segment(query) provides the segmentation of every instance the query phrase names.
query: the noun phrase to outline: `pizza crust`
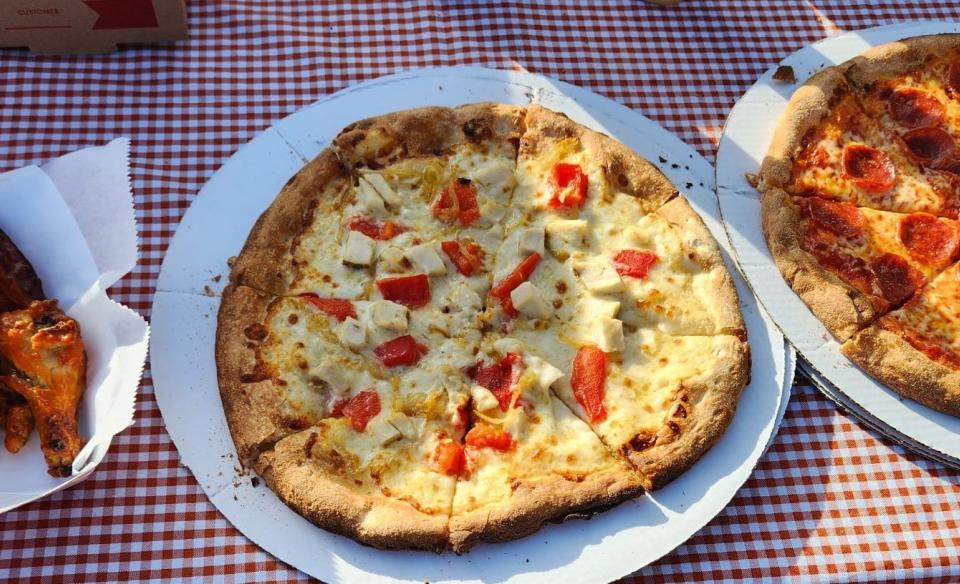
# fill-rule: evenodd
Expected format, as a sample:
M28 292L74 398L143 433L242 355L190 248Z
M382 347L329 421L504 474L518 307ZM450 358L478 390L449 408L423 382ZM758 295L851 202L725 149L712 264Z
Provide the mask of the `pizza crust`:
M713 446L726 430L733 418L741 391L749 381L751 366L750 346L738 337L727 336L721 359L709 374L682 383L682 387L688 399L679 403L686 409L683 416L673 415L661 428L657 435L657 441L652 447L639 451L624 447L622 452L641 474L643 487L649 490L655 490L663 487L690 467Z
M716 323L715 334L730 334L746 340L747 332L740 309L739 297L731 275L724 261L718 244L701 218L684 197L679 196L666 203L656 213L678 228L687 257L696 262L709 275L713 294L704 300L710 303L710 309L715 318Z
M536 104L527 107L526 130L520 145L521 154L526 157L535 157L537 153L564 139L577 138L604 173L608 183L619 191L635 197L645 213L652 212L677 195L678 191L659 169L624 145L607 136L588 129L574 122L564 115L546 109Z
M879 326L875 325L861 331L841 346L841 352L869 374L902 395L938 411L960 417L960 372L938 363L916 349L900 336Z
M293 263L292 249L300 235L309 224L320 202L321 197L338 193L347 183L349 176L332 150L326 149L289 179L275 200L261 215L251 230L241 251L234 262L230 275L230 281L279 295L286 292L291 281L296 267Z
M523 131L523 108L493 103L478 103L455 108L435 107L419 108L386 114L358 121L348 126L334 139L332 148L347 168L381 168L399 160L447 154L460 144L518 140Z
M617 468L594 473L577 483L559 476L516 480L509 504L492 509L487 508L451 516L449 526L449 536L452 549L458 553L462 553L480 541L493 542L503 542L526 536L536 531L546 522L554 520L563 520L580 512L601 510L642 494L643 490L639 477L626 468Z
M760 182L757 189L763 192L773 189L786 189L792 180L794 158L802 148L805 137L812 130L827 116L836 100L847 88L846 81L840 68L832 67L815 74L795 91L776 125L770 146L763 160L759 173Z
M440 516L421 513L408 503L376 494L363 493L340 482L319 464L307 458L305 452L312 431L308 429L281 441L272 449L259 456L254 468L267 484L288 506L323 529L349 537L359 542L383 549L422 549L440 552L447 547L447 514Z
M799 209L788 194L780 189L771 189L761 193L761 212L763 232L768 246L779 269L785 280L834 337L844 341L879 317L870 299L860 291L850 286L822 267L813 256L801 248L800 243L803 236L803 223Z
M909 38L876 47L846 62L843 67L846 77L854 87L861 91L867 92L875 80L900 76L923 68L930 56L955 57L960 49L960 34L936 34Z
M263 324L269 306L273 297L251 288L230 284L224 290L218 315L215 355L220 393L228 425L242 464L249 467L262 450L292 431L283 428L279 421L280 398L270 379L250 382L251 376L254 380L259 377L255 350L256 342L248 337L249 327Z

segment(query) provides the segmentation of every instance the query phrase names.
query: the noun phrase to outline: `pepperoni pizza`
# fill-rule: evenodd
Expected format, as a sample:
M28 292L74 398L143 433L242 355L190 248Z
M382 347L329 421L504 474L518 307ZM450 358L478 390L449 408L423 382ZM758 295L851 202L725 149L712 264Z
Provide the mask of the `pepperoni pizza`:
M941 411L960 416L960 300L956 262L960 253L960 63L960 34L910 38L874 49L849 61L814 75L793 95L779 123L760 173L764 235L783 276L830 332L843 343L840 350L869 373L902 394Z
M687 202L655 167L622 145L543 108L482 104L455 108L424 108L360 121L344 129L330 147L296 174L255 224L232 270L219 313L216 353L223 406L239 454L289 506L322 527L377 547L465 550L478 541L501 541L529 534L546 521L599 510L662 485L691 465L726 430L749 372L749 352L735 288L712 236Z

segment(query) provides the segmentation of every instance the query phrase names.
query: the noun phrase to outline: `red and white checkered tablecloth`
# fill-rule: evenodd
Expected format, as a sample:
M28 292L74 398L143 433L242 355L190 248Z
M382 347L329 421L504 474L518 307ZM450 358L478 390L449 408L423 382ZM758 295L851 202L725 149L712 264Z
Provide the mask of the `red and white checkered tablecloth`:
M736 100L768 66L806 44L836 32L913 19L960 19L960 1L777 0L688 0L676 8L657 8L635 0L605 3L534 1L460 3L428 0L357 5L289 0L189 1L190 42L130 49L106 56L35 57L18 50L0 50L0 170L8 170L123 136L132 137L132 172L141 240L141 264L112 290L114 297L149 316L155 281L165 249L180 220L204 182L235 150L264 128L317 99L352 84L408 68L464 64L523 69L551 76L604 94L659 122L712 160L725 115ZM631 581L737 582L751 579L960 581L960 474L911 454L868 431L806 385L798 383L778 436L750 479L724 512L673 553L632 576ZM296 581L308 578L254 546L216 511L178 458L153 397L152 379L148 368L137 407L135 426L119 435L104 462L84 484L0 516L0 581L74 581L185 580Z

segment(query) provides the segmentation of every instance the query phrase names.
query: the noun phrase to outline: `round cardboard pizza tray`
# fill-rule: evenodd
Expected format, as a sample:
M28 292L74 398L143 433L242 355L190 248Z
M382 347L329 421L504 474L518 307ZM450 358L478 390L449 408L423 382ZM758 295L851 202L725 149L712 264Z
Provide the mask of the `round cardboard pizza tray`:
M567 580L609 581L634 571L673 550L721 511L748 477L773 436L788 401L795 356L771 321L763 314L739 275L735 274L752 350L751 382L744 391L731 427L701 461L665 488L594 516L588 521L574 520L547 526L529 537L502 544L480 544L465 555L379 551L317 528L285 506L271 491L240 469L221 409L214 360L214 337L220 293L227 281L228 258L238 253L253 222L270 203L288 178L327 145L342 127L361 118L424 105L455 105L485 101L525 104L535 101L620 140L659 165L700 213L727 253L728 244L721 226L711 166L688 145L644 117L616 103L576 87L531 74L471 68L447 68L414 71L386 77L343 90L288 117L251 140L211 177L182 221L164 259L153 307L152 369L156 396L169 432L182 457L214 505L247 537L286 563L325 581L485 581L538 582L560 574Z
M872 47L913 36L960 31L960 23L940 22L912 22L850 32L815 43L797 51L767 71L740 99L729 114L719 145L716 163L716 178L723 221L740 268L760 302L808 364L814 384L828 396L873 428L921 454L957 465L960 458L960 419L938 412L902 397L871 377L839 353L839 344L784 281L765 243L761 229L759 193L747 182L746 173L757 173L772 137L776 123L793 92L812 75L825 67L843 62ZM793 83L778 82L772 78L779 65L792 67L797 81Z

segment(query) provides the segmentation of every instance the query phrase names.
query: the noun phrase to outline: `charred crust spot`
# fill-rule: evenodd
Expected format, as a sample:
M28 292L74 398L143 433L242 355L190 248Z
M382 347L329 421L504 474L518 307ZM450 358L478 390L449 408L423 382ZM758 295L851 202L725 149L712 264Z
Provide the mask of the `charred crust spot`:
M622 447L624 454L628 454L630 451L641 452L654 446L657 441L657 435L642 432L635 435L627 444Z
M492 135L490 128L479 119L472 119L464 122L462 129L465 136L472 141L481 141L490 138Z
M269 373L263 365L258 362L253 371L249 373L243 374L240 377L241 383L257 383L269 379L270 377Z
M562 294L566 292L567 291L567 287L566 283L562 281L559 281L555 283L555 288L557 292Z
M621 187L628 187L629 183L628 177L623 173L616 173L615 179L617 184Z
M284 187L285 188L290 187L296 180L299 174L299 172L293 175L285 182Z
M275 381L278 386L283 387L287 386L288 384L286 380L282 379L278 379Z
M289 428L296 431L303 430L310 426L309 421L305 417L301 416L299 417L290 419L286 422Z
M260 323L254 323L244 328L244 335L250 340L257 341L261 341L267 338L268 334L268 331L264 325Z
M684 419L688 416L686 408L682 405L678 405L674 413L674 416L683 419Z
M322 277L322 281L325 283L330 283L332 279L332 277L328 274L324 274Z
M561 299L557 299L553 300L552 304L555 309L560 309L563 305L563 300Z
M470 186L472 183L471 179L460 177L459 176L456 180L459 185L464 186Z
M298 323L299 319L298 315L294 314L290 314L288 317L288 323L292 325L294 325Z
M297 364L298 368L305 371L309 368L309 364L304 360L300 359Z
M307 438L304 444L304 454L307 459L311 457L312 450L318 439L318 434L315 432L311 432Z
M681 430L680 426L675 422L671 420L671 421L666 422L668 427L674 435L676 435L680 434Z

